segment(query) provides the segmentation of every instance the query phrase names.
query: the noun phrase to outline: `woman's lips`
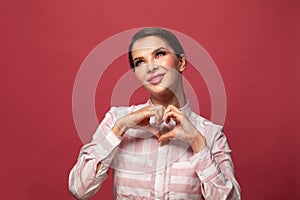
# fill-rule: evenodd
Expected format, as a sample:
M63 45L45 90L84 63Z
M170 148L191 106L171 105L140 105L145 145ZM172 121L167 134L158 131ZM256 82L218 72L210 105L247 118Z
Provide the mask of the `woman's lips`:
M155 74L157 75L153 75L148 78L147 81L148 82L155 85L160 83L162 80L164 76L164 74Z

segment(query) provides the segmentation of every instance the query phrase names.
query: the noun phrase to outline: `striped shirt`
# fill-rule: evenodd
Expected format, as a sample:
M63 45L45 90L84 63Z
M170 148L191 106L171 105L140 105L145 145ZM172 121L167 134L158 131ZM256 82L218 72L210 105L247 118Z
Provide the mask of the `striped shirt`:
M112 129L117 119L125 115L141 108L147 105L151 104L150 99L147 103L135 106L125 107L112 107L98 127L93 137L92 142L83 146L80 152L77 162L70 172L69 179L69 189L74 196L80 199L87 199L97 192L103 182L107 177L107 172L110 168L114 168L114 183L115 199L211 199L215 200L228 199L240 199L240 188L238 183L235 179L233 165L228 144L225 136L222 130L222 126L216 125L193 112L188 103L181 109L193 124L206 139L207 146L198 153L194 153L188 143L175 139L171 139L167 142L159 143L154 135L144 130L134 129L129 129L123 137L118 137L113 133ZM96 174L96 166L101 161L101 166Z

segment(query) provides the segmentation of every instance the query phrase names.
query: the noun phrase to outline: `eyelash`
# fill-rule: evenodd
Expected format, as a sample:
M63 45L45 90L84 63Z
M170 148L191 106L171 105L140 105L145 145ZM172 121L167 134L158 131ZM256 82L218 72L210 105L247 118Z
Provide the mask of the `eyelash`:
M165 55L168 53L164 51L159 51L157 52L156 52L155 56L157 57L161 57L160 56L161 53L163 57Z
M136 67L137 67L143 62L145 61L139 60L135 62L134 65Z
M162 57L160 56L164 56L168 53L165 51L159 51L155 53L155 58ZM135 67L137 67L143 63L145 61L141 60L137 60L134 64Z

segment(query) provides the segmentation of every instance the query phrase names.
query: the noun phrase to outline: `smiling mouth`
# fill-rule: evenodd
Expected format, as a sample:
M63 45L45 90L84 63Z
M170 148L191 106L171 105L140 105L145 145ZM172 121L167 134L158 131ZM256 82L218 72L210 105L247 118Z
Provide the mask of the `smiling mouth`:
M164 76L164 74L156 74L158 75L154 75L147 79L147 82L151 83L149 84L155 84L153 85L159 84L162 80Z

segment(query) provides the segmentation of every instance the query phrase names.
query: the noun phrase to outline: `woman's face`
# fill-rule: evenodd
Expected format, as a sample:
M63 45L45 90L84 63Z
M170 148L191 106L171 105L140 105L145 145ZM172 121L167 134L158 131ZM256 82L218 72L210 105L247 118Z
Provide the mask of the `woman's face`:
M133 44L132 51L132 55L133 61L135 68L135 74L137 78L151 94L156 95L162 95L168 91L175 93L182 83L181 82L181 73L185 67L185 58L176 56L173 49L164 40L159 37L155 36L149 36L138 40Z

